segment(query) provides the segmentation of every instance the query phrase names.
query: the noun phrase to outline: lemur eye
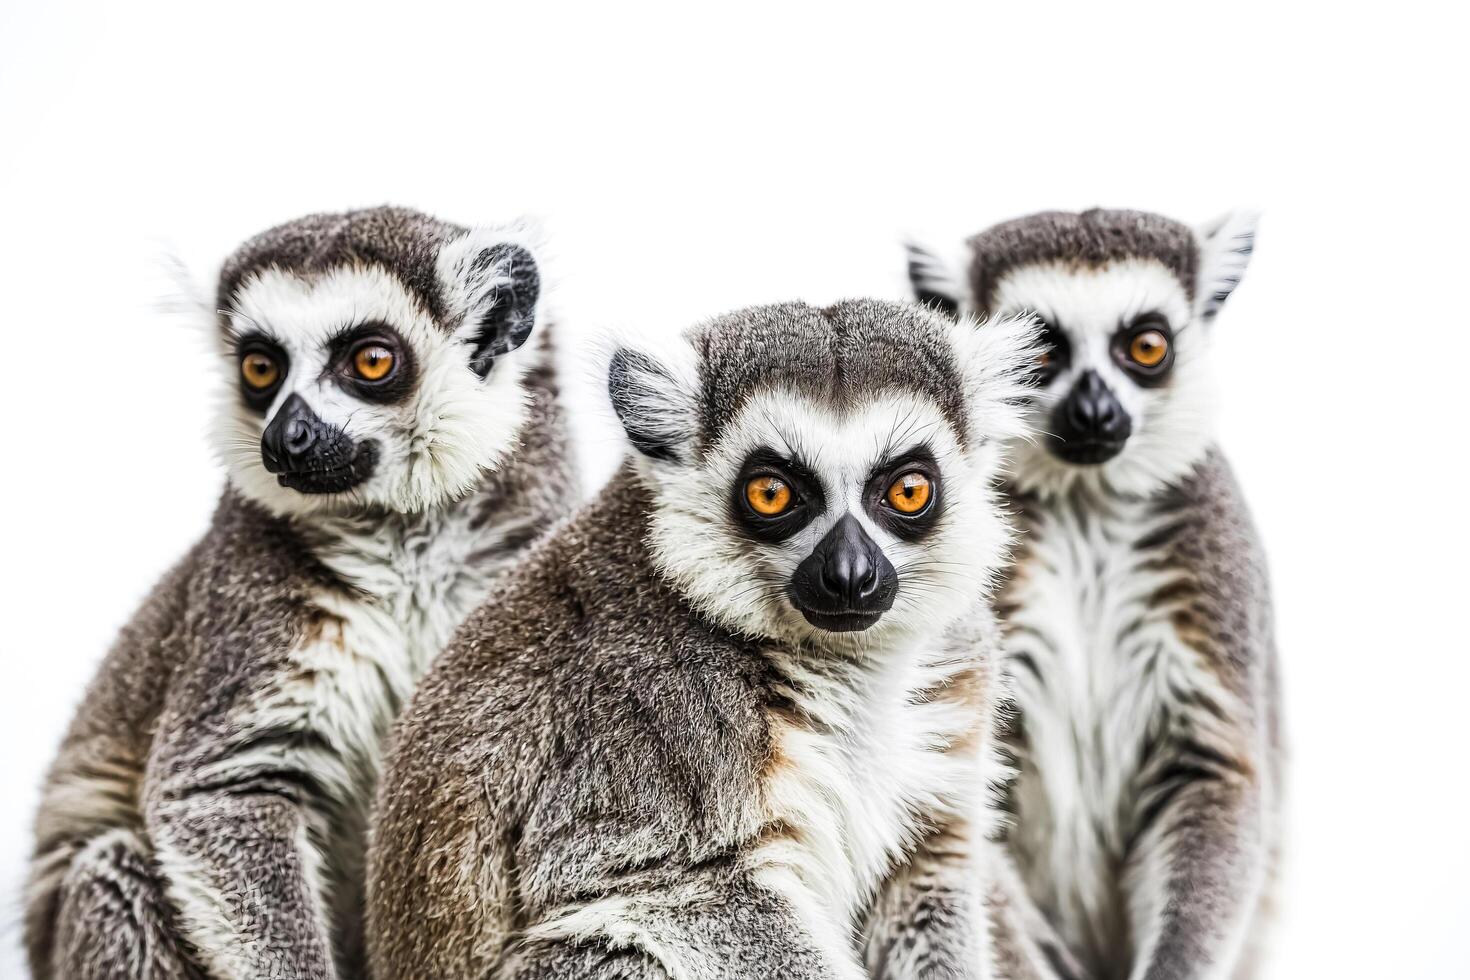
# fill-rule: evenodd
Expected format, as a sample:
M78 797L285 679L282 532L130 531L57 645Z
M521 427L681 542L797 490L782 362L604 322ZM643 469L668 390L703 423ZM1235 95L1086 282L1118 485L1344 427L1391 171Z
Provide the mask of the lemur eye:
M263 391L273 386L279 378L281 373L277 361L267 354L258 351L245 353L241 360L241 371L244 382L249 387L258 391Z
M913 515L922 512L928 505L932 495L932 483L926 475L917 471L910 471L897 478L889 487L886 494L886 500L891 507L905 515Z
M1159 330L1146 330L1132 337L1128 350L1129 357L1140 366L1150 368L1158 366L1168 354L1169 342L1166 336Z
M374 343L365 345L358 349L353 356L353 366L357 376L366 381L378 381L384 379L392 371L395 361L393 352L381 344Z
M1066 337L1058 327L1042 318L1036 317L1040 328L1042 349L1036 360L1036 371L1043 381L1049 380L1055 373L1065 367L1068 353Z
M751 478L745 485L745 497L751 509L762 516L771 517L778 516L790 508L794 496L790 487L778 477L767 475Z

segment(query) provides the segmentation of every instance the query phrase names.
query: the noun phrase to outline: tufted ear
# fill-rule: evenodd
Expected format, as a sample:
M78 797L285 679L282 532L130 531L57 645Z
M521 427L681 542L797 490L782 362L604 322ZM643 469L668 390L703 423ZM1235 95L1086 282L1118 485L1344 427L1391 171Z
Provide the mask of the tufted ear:
M496 231L470 232L443 245L438 256L438 271L451 299L451 308L461 315L454 334L470 347L469 367L482 378L488 374L495 359L516 349L526 342L535 324L541 288L540 270L528 244Z
M953 268L935 252L912 240L905 242L909 280L917 301L947 316L954 317L958 315L963 287Z
M1027 435L1021 408L1036 380L1036 367L1044 348L1038 322L1029 314L978 321L967 315L951 325L951 341L963 379L975 436L979 441L1004 440Z
M694 442L699 430L699 401L697 373L691 364L681 363L671 358L661 359L642 350L622 347L613 352L608 372L608 389L614 409L633 447L650 459L682 463L692 459ZM675 343L692 357L692 352L681 338Z
M1241 280L1252 255L1259 212L1236 209L1196 229L1200 252L1196 296L1197 316L1207 321L1213 319Z

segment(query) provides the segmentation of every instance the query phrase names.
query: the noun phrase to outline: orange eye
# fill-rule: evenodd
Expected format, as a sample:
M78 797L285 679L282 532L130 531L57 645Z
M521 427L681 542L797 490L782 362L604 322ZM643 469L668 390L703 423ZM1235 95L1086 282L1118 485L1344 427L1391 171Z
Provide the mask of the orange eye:
M908 515L916 514L924 510L932 497L932 483L928 477L918 471L912 471L902 475L889 486L886 496L887 502L895 509L901 513Z
M1163 333L1157 330L1146 330L1135 336L1131 341L1129 347L1129 357L1136 363L1144 367L1156 367L1164 360L1168 353L1168 340Z
M791 488L778 477L766 475L753 478L746 483L745 490L746 501L757 514L770 517L779 516L792 505L793 495Z
M262 391L274 385L280 376L280 369L275 359L268 355L260 352L248 352L241 359L241 374L246 385L256 390Z
M353 365L358 377L368 381L378 381L386 377L393 368L395 359L391 350L379 344L370 344L362 347L354 354Z

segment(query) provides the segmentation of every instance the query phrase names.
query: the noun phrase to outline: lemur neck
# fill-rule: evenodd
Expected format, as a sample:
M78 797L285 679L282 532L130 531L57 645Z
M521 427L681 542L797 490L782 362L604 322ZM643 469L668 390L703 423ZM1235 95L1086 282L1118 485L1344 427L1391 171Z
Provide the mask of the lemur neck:
M1032 524L1045 515L1060 515L1080 528L1093 528L1095 522L1122 519L1126 516L1172 509L1180 499L1189 498L1200 476L1218 467L1222 458L1219 449L1212 445L1184 472L1176 478L1160 481L1145 492L1126 492L1103 483L1081 482L1048 491L1014 484L1007 488L1007 495L1018 504L1023 524ZM1024 533L1020 543L1024 551L1026 542Z
M1173 493L1218 454L1218 447L1212 442L1202 443L1197 452L1181 456L1165 469L1149 474L1141 467L1131 466L1117 478L1106 466L1084 467L1050 461L1033 471L1019 470L1010 480L1008 493L1011 497L1043 506L1097 509L1150 501Z

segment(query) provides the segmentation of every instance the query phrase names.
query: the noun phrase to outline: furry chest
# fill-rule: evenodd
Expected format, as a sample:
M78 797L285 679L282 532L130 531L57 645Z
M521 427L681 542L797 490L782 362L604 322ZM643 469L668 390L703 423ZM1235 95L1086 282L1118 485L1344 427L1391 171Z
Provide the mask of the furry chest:
M442 534L451 528L436 526L417 533L383 531L375 535L338 535L316 549L319 559L333 571L344 587L321 590L315 597L312 617L290 657L291 673L262 707L259 722L313 731L323 749L323 766L334 778L321 780L333 798L350 809L364 806L376 777L383 741L399 711L434 658L443 649L466 614L482 599L492 579L490 570L456 562L464 548Z
M1142 504L1090 508L1069 502L1030 515L1023 552L1004 594L1005 645L1021 727L1015 746L1020 772L1010 791L1017 815L1009 837L1033 894L1071 940L1083 947L1104 948L1120 933L1120 873L1128 849L1134 789L1145 749L1178 693L1210 682L1196 652L1181 640L1171 615L1177 601L1187 600L1191 581L1152 544L1164 518Z
M965 809L977 794L981 779L977 743L970 739L980 723L978 712L953 702L915 698L916 677L889 676L875 682L865 694L843 701L834 696L796 698L796 710L771 714L772 758L761 792L761 822L769 833L755 860L812 919L820 920L833 934L846 937L857 926L879 883L941 815Z

